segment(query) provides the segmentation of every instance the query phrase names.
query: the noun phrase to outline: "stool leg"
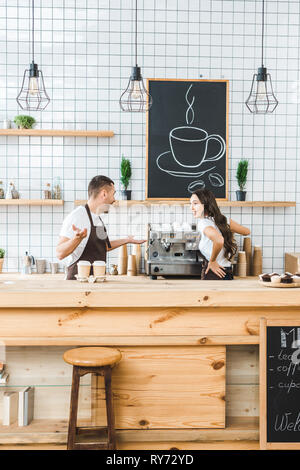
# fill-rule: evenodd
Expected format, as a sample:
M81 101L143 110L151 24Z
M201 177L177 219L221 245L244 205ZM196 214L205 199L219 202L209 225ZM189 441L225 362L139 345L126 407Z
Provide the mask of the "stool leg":
M114 416L113 403L113 399L111 383L111 367L107 366L109 367L105 367L104 374L105 384L106 406L107 419L108 431L108 446L110 450L116 450L116 444L115 425Z
M73 366L72 386L71 390L70 413L69 418L68 437L67 450L73 450L75 441L76 431L77 418L78 406L79 386L80 382L80 376L77 367Z

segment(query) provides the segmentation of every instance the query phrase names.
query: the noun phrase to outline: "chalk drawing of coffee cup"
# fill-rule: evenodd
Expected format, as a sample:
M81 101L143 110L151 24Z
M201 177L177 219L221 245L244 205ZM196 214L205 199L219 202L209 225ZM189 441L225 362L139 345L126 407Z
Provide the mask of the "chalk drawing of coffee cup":
M187 168L195 168L200 166L204 162L209 162L216 161L222 158L226 148L224 139L220 136L214 134L210 135L204 130L200 128L188 126L183 126L172 129L169 134L169 141L171 150L173 157L180 166ZM213 155L209 155L209 147L208 143L213 140L219 143L219 152Z

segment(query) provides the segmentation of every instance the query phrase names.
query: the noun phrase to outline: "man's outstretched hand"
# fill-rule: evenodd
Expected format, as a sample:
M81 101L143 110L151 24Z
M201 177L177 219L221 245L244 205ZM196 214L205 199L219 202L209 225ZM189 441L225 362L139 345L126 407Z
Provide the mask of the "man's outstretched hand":
M78 228L77 228L73 223L72 228L75 233L75 234L74 238L80 240L80 241L84 239L87 235L87 228L85 228L81 230Z
M133 235L129 235L128 238L128 243L137 244L142 244L146 242L146 240L139 240L135 239Z

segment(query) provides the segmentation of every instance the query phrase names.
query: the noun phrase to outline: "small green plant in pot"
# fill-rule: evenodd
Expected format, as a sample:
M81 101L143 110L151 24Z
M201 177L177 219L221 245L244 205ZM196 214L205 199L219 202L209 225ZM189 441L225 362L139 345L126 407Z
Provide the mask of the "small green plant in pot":
M0 273L2 272L3 262L4 262L5 250L1 248L0 249Z
M32 116L23 115L19 115L15 117L14 122L20 129L32 129L36 121Z
M237 201L245 201L246 199L246 191L244 190L246 185L247 180L248 168L248 164L249 164L248 160L243 159L239 161L236 173L236 177L239 188L236 192Z
M129 183L132 174L130 161L122 156L121 167L120 166L121 174L121 182L124 188L123 192L122 190L122 195L123 199L127 200L131 200L131 190L127 190Z

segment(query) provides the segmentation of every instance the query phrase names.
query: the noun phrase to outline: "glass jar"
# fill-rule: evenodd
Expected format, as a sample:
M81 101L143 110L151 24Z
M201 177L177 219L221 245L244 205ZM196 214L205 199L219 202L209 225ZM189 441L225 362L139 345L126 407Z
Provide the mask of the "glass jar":
M53 190L52 195L53 199L62 199L62 193L61 188L60 177L56 177L54 181L53 188Z
M5 195L3 187L3 183L4 182L0 181L0 199L4 199L5 197Z
M44 191L44 199L51 199L52 197L51 187L50 183L47 183Z

